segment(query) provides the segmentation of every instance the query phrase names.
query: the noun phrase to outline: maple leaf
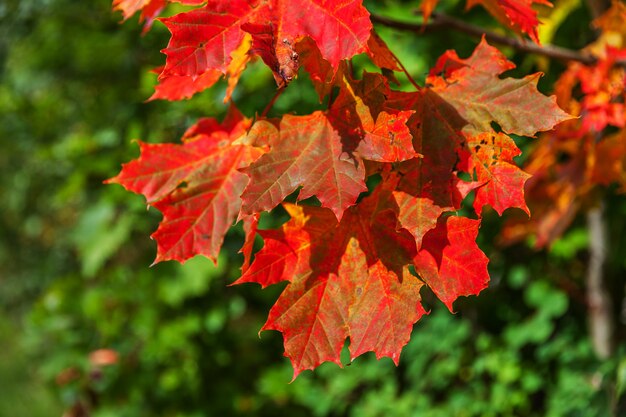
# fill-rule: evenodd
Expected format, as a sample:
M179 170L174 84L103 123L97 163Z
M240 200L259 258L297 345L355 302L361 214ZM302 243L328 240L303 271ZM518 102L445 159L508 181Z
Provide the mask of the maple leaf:
M407 160L418 156L413 147L412 136L407 123L414 111L410 110L400 111L383 106L390 91L385 81L379 74L366 73L362 81L348 80L345 76L340 85L342 86L339 95L329 110L329 119L333 125L356 143L354 151L364 159L381 162L397 162Z
M372 26L369 20L369 14L359 1L350 1L339 4L328 0L274 0L270 1L248 0L209 0L206 6L162 20L172 35L169 44L163 51L167 56L166 63L158 81L165 83L171 77L190 77L189 84L206 72L218 71L226 74L234 50L240 48L246 31L252 36L253 47L251 52L260 56L273 72L279 86L285 85L296 76L298 68L298 53L295 49L296 43L306 37L312 38L324 57L336 72L340 61L367 50L367 44Z
M272 70L276 81L279 86L287 85L296 75L299 67L299 54L296 50L296 44L306 37L311 38L323 59L328 62L331 68L336 71L341 60L349 58L368 49L367 44L372 26L369 18L369 14L359 1L348 1L340 3L329 0L273 0L265 3L260 7L251 22L244 25L243 29L252 34L255 51Z
M351 57L367 50L367 44L372 26L367 9L362 5L360 0L351 0L340 2L332 0L274 0L266 3L259 11L256 18L256 22L261 23L271 22L275 30L274 37L276 43L295 45L297 41L306 36L314 40L321 53L322 57L330 63L333 68L337 68L340 61Z
M291 359L294 369L294 379L302 370L314 368L327 360L341 365L340 353L346 338L350 338L350 350L352 359L368 351L374 351L378 357L388 356L398 363L401 348L408 342L412 326L425 312L420 304L419 290L423 284L408 272L407 266L417 253L412 237L405 231L396 231L394 214L387 210L376 211L378 195L373 195L363 200L359 205L348 210L339 223L329 209L288 205L284 206L293 218L278 231L260 231L266 243L251 266L236 283L256 282L264 286L286 280L290 282L270 312L268 319L262 330L277 330L283 333L285 341L285 355Z
M347 208L355 203L360 193L366 190L363 159L382 162L398 162L418 156L412 145L412 136L406 124L413 111L379 111L374 119L374 114L359 95L366 96L379 88L384 88L384 80L379 77L368 77L354 86L344 77L342 90L328 112L316 112L307 116L284 116L270 143L270 151L244 171L251 177L250 183L242 195L244 212L248 214L273 208L300 186L299 200L316 195L323 207L331 208L339 220Z
M530 215L529 211L524 198L524 184L530 176L514 164L513 158L521 153L511 138L501 133L484 133L467 139L467 155L460 164L460 168L464 171L475 175L475 180L483 184L477 188L473 205L476 212L480 215L483 206L488 204L501 215L506 208L515 207L520 208Z
M231 53L238 48L244 39L245 33L240 27L255 13L254 0L234 0L230 1L210 0L204 7L163 19L162 21L170 31L172 35L167 47L163 51L167 57L165 66L159 80L172 76L188 76L195 77L211 70L218 70L224 74L232 58Z
M413 148L424 157L411 159L397 165L397 170L402 176L392 190L393 198L398 209L397 213L399 225L409 231L414 236L418 249L426 232L435 227L438 219L442 213L459 209L463 198L474 188L483 184L479 183L464 183L456 174L459 159L457 151L467 139L460 132L467 123L452 106L443 100L437 93L430 89L424 88L419 91L410 93L398 92L391 92L386 105L393 108L411 109L415 112L407 123L413 138Z
M397 162L407 160L418 156L413 147L412 136L406 124L414 111L403 111L393 114L381 111L375 121L370 117L364 119L362 127L365 131L365 135L358 145L355 151L363 158L373 161L384 162Z
M222 125L213 119L205 119L187 131L182 145L170 144L149 144L140 142L141 156L136 160L124 165L119 175L109 180L108 183L119 183L129 190L144 195L149 203L163 213L163 220L153 237L157 242L157 257L155 262L172 259L182 262L200 253L216 261L225 234L239 213L241 202L239 197L249 179L237 170L248 165L262 154L260 148L244 145L232 145L233 141L245 134L250 121L237 113L232 112Z
M250 176L250 183L242 195L244 213L252 213L272 209L301 185L299 199L304 199L315 195L325 207L331 208L339 220L345 209L355 203L359 194L367 189L364 181L365 173L362 162L353 155L349 147L343 141L341 136L324 113L319 111L307 116L297 116L285 115L280 122L280 127L274 135L270 151L243 171Z
M439 58L435 67L431 71L427 81L442 98L455 107L461 117L469 123L463 130L471 134L492 131L491 122L497 122L504 132L533 137L537 132L550 130L559 123L572 118L557 105L555 98L542 95L536 88L540 73L527 76L522 79L505 78L500 80L499 75L515 66L501 52L489 45L483 38L469 59L460 59L454 51L449 51ZM541 114L536 113L538 108L542 109Z
M421 247L423 239L427 232L435 227L437 223L437 219L447 210L451 210L451 207L439 207L430 197L424 196L415 196L402 191L393 191L393 197L398 207L398 221L399 225L409 231L414 238L418 249Z
M423 237L428 231L436 226L438 217L446 211L452 211L455 207L440 207L429 191L429 186L420 184L415 178L419 174L421 166L420 160L415 159L399 165L397 173L393 172L383 176L383 180L376 191L379 195L378 210L388 210L394 213L397 219L396 230L404 229L412 235L415 241L416 247L419 251Z
M466 140L461 131L468 123L459 114L457 110L440 97L434 90L424 88L417 92L410 93L392 92L389 99L385 104L390 107L410 109L415 112L407 123L413 138L413 147L423 158L410 160L399 165L399 172L403 172L403 177L398 186L398 190L417 197L429 198L435 204L447 210L459 209L464 193L459 187L460 181L456 175L458 159L457 149L462 147Z
M284 206L291 215L291 220L286 223L278 230L262 230L258 231L264 241L264 248L255 254L255 260L234 284L252 282L260 284L263 288L284 281L291 281L307 274L311 267L311 250L315 249L318 242L326 240L333 232L337 225L337 220L332 211L307 207L306 208L285 204ZM315 210L315 221L310 221L310 216L303 216L303 210Z
M537 17L537 12L531 8L534 3L551 7L552 5L549 1L545 0L467 0L467 7L469 9L480 3L486 9L502 24L510 28L518 33L525 33L536 43L540 44L537 31L537 27L540 23Z
M315 42L310 37L306 37L298 42L295 47L299 57L299 62L303 68L307 71L321 102L326 97L345 75L345 65L340 64L337 70L332 67L330 63L323 58Z
M421 249L415 257L415 267L419 275L448 308L452 312L452 304L459 296L476 295L488 286L489 277L487 269L488 259L475 243L478 232L480 221L457 216L441 217L436 228L429 231L424 237Z

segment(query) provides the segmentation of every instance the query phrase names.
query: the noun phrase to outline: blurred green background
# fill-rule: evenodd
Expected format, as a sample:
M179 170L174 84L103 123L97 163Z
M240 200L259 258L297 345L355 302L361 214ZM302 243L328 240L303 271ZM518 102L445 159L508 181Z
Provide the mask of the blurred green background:
M495 245L501 219L490 216L481 230L480 245L490 258L491 287L479 296L457 301L455 316L426 292L423 298L432 312L418 323L397 367L368 353L343 369L326 364L290 383L292 371L276 332L256 336L281 288L261 290L256 286L227 287L238 276L242 233L236 226L229 234L217 267L204 258L195 258L182 266L170 261L150 268L156 249L149 237L161 217L155 210L147 211L144 199L102 182L139 153L134 138L150 142L175 141L199 117L224 115L223 83L185 102L143 102L151 95L156 76L149 71L162 63L168 33L160 22L143 38L136 17L120 26L120 14L112 14L110 0L1 0L0 5L0 351L0 417L79 416L350 416L626 416L626 349L619 345L612 359L601 361L595 357L587 332L584 279L589 238L582 219L549 251L535 252L527 244L503 249ZM381 33L412 73L422 80L439 53L454 46L465 57L478 40L450 32L419 36L382 29ZM618 342L624 340L624 317L621 313L626 265L626 198L608 195L607 202L611 244L606 277L613 291ZM248 117L260 112L276 89L269 71L257 63L245 73L233 99ZM565 19L555 24L555 44L580 49L591 37L588 12L579 1L567 1L573 5ZM275 112L295 111L302 114L320 106L304 74L276 103ZM369 1L370 10L406 19L416 1ZM496 25L482 9L463 14L464 2L450 0L441 7L479 25ZM88 355L97 349L113 349L120 358L111 366L95 366ZM536 70L536 58L507 52L520 66L519 75ZM553 63L539 87L548 92L562 67ZM280 213L269 221L279 222Z

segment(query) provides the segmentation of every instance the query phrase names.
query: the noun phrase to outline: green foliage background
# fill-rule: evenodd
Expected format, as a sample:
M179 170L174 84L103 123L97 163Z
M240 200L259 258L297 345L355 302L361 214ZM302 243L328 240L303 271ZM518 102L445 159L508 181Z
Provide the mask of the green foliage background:
M424 297L432 313L416 325L411 342L403 351L400 367L366 354L342 370L329 364L290 383L292 369L282 353L281 337L273 332L256 335L281 287L262 291L256 286L227 287L238 275L242 234L237 227L229 234L217 266L200 257L184 264L164 263L150 268L156 245L148 238L161 217L154 209L147 212L142 198L101 182L138 154L135 137L149 142L174 141L199 117L224 115L223 83L185 103L143 102L151 94L155 76L148 71L163 61L158 51L167 43L168 33L159 22L144 38L135 19L121 26L108 0L4 0L0 5L0 388L0 416L51 416L82 407L93 416L278 416L601 416L625 414L626 354L623 345L612 360L597 361L587 335L583 280L586 264L587 233L581 221L548 252L534 252L527 244L505 249L495 246L500 219L491 216L481 231L481 246L490 258L491 286L481 296L457 301L455 316L427 293ZM449 32L419 36L381 28L381 33L412 73L422 79L439 54L450 47L467 57L477 40ZM623 341L624 329L617 310L623 297L626 199L611 196L608 204L612 249L607 278L615 290L616 313ZM261 111L275 90L270 72L259 64L247 70L233 99L248 116ZM571 12L555 28L555 44L580 49L591 37L588 12L580 2L570 0ZM304 75L276 103L275 111L306 113L319 105ZM416 1L370 1L369 9L407 20ZM442 7L481 26L495 24L482 9L463 14L463 2L449 1ZM114 366L95 368L88 361L89 353L102 347L116 350L121 358ZM536 70L537 59L507 51L520 66L519 74ZM548 92L562 67L553 63L540 87ZM281 213L266 218L267 225L280 223Z

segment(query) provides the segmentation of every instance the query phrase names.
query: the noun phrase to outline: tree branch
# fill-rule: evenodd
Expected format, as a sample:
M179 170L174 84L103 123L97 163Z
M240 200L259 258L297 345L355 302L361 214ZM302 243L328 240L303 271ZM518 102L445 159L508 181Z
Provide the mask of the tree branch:
M587 214L587 223L590 235L589 250L590 259L586 276L588 310L589 314L589 327L591 339L595 353L601 359L608 359L613 354L613 334L612 301L604 277L604 268L607 256L608 236L604 204L600 203L598 207L593 208Z
M481 37L484 35L489 42L509 46L517 50L544 56L561 61L575 61L580 62L586 65L591 65L597 62L597 58L590 54L576 51L552 45L539 45L527 40L509 37L485 30L480 27L452 17L439 13L433 13L430 18L430 23L426 24L409 23L373 14L371 16L372 21L395 29L411 31L421 34L426 33L449 29L453 29L476 37ZM626 66L626 61L622 60L616 62L622 66Z

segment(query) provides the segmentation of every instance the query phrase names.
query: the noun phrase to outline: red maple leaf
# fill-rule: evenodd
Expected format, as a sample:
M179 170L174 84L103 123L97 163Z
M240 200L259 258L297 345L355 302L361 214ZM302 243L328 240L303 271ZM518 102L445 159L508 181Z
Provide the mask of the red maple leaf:
M452 312L452 303L460 296L475 295L488 286L489 277L487 269L488 259L475 243L478 232L480 221L456 216L440 218L436 228L428 232L424 237L421 249L415 258L415 268L419 275Z
M329 62L333 68L337 68L341 60L349 58L367 50L367 44L372 26L368 12L359 0L350 0L339 2L332 0L273 0L267 2L260 8L255 20L259 23L269 23L274 29L274 36L275 44L288 44L295 45L298 40L306 36L310 37L317 45L323 58Z
M371 110L374 106L367 106L359 94L365 96L381 86L379 77L371 77L354 85L344 78L344 87L339 96L327 112L316 112L307 116L284 116L270 142L270 151L244 171L250 176L250 183L243 193L243 211L248 214L271 209L281 203L284 198L302 186L299 196L300 201L315 195L323 206L331 209L339 220L347 208L355 203L360 193L366 190L363 159L384 162L396 162L413 158L417 155L412 146L412 136L406 124L413 111L380 111L375 120Z
M298 42L295 47L299 57L299 64L307 71L321 102L326 97L345 75L345 65L340 65L336 72L329 62L324 59L321 54L314 41L310 37L306 37Z
M172 34L168 47L162 51L167 55L165 67L158 80L165 84L170 77L189 77L188 85L207 72L218 71L225 74L232 59L231 54L240 47L246 31L252 35L253 41L252 53L259 55L272 70L279 85L287 84L296 75L299 64L295 45L305 37L310 37L334 70L338 68L340 61L366 51L372 25L367 10L356 0L342 3L326 0L274 0L262 2L258 0L209 0L206 6L162 20ZM161 94L165 97L174 97L174 94Z
M149 144L140 142L141 157L125 165L119 175L109 180L108 183L119 183L129 190L144 195L149 203L163 213L164 218L153 237L157 242L157 257L155 262L172 259L182 262L200 253L216 261L225 234L239 214L241 204L240 195L248 181L248 177L237 170L248 165L262 154L262 149L248 145L232 143L245 134L251 121L234 112L221 126L215 119L206 119L190 129L183 139L184 144Z
M345 209L355 203L359 194L366 190L364 164L346 148L342 141L342 137L325 114L319 111L307 116L284 116L273 138L270 151L244 171L250 178L250 183L242 195L244 213L251 213L269 210L280 204L285 197L302 185L299 199L304 199L315 195L325 207L330 207L339 219Z
M163 51L167 56L166 64L159 78L164 79L171 76L187 76L196 77L208 71L217 70L225 73L231 58L230 54L240 45L244 38L245 32L241 29L241 25L249 20L255 13L255 0L235 0L231 1L211 0L204 7L170 17L162 20L172 34L169 44Z
M277 330L283 333L286 354L292 361L295 378L302 370L314 368L326 360L340 364L340 353L346 338L350 337L350 351L353 358L372 350L378 357L387 356L398 362L401 349L407 342L413 324L424 314L419 293L423 283L408 272L407 267L414 263L418 274L450 309L453 301L461 295L476 294L487 286L488 278L486 257L475 244L480 221L454 216L441 219L437 227L426 234L419 253L414 238L403 229L396 229L397 218L386 201L385 186L347 211L339 223L328 209L285 205L292 218L279 230L259 231L266 243L250 267L236 283L255 282L265 286L284 281L290 282L272 309L263 330Z
M555 97L546 97L537 90L536 85L541 74L537 73L520 79L506 78L502 79L498 76L515 66L500 52L483 39L470 58L460 59L454 51L449 51L439 58L435 67L431 71L427 81L438 94L455 108L461 116L469 123L463 131L471 133L491 132L491 122L497 122L504 132L533 137L538 132L552 129L557 123L573 118L557 106ZM537 114L537 108L542 108L541 114Z
M413 234L419 248L423 235L436 225L437 220L442 213L459 209L462 200L468 192L481 183L464 183L457 175L459 158L458 150L467 141L460 131L468 124L455 109L431 89L424 88L414 93L405 93L393 92L386 105L396 108L408 108L416 111L407 123L413 138L413 148L424 157L409 160L398 165L398 171L403 175L392 193L400 210L398 215L400 224Z
M368 351L374 351L378 357L387 356L398 362L401 349L408 341L413 324L424 314L419 293L422 283L408 272L407 268L416 253L414 241L406 231L395 231L395 218L390 211L376 211L377 195L372 195L355 207L348 210L339 223L330 209L285 205L292 218L280 231L260 231L266 243L250 267L237 283L256 282L264 286L285 280L291 281L272 309L263 330L277 330L282 332L285 340L285 355L291 359L294 369L294 378L303 370L314 368L323 362L330 361L341 365L339 355L346 339L350 338L350 350L352 359Z
M467 151L458 165L464 171L474 175L474 180L483 185L477 188L473 205L476 212L480 214L483 206L488 204L501 215L505 209L512 207L518 207L530 214L524 198L524 184L530 176L515 165L513 158L521 153L511 138L501 133L485 133L467 138Z

